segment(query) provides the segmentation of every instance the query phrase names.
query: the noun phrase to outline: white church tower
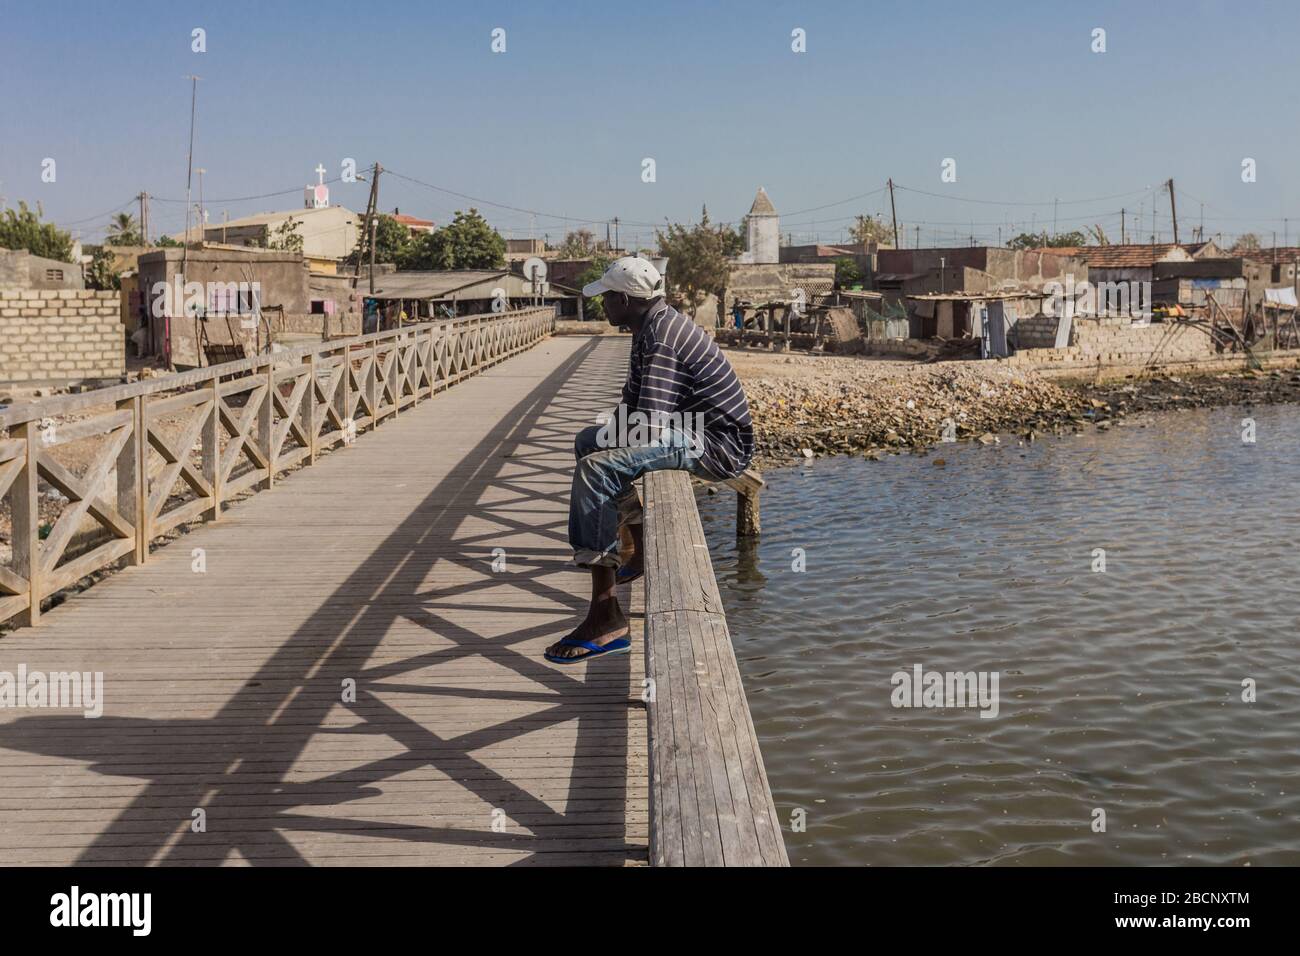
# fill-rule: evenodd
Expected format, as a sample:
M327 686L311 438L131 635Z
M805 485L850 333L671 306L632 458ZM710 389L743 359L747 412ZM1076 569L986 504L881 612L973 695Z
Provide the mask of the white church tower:
M779 216L764 189L760 186L746 220L746 240L747 250L739 259L740 263L753 264L774 264L779 262Z

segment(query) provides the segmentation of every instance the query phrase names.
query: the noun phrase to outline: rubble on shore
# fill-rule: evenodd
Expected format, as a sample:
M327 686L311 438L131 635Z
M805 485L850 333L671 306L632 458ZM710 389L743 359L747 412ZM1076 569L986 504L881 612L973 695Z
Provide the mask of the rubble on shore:
M760 354L730 353L749 398L757 445L755 464L760 468L826 455L861 455L875 459L908 450L919 451L946 440L973 440L990 445L1009 433L1025 440L1101 428L1134 413L1169 409L1300 402L1300 370L1245 371L1202 376L1160 376L1098 384L1080 384L1046 380L1033 372L988 362L911 363L839 357Z

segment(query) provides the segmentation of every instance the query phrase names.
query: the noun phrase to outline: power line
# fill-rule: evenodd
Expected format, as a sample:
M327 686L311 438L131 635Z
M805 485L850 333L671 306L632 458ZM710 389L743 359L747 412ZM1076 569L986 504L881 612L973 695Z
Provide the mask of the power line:
M895 182L895 189L953 201L1002 206L1041 206L1068 205L1107 201L1137 195L1151 191L1152 187L1148 186L1138 190L1107 196L1073 200L1019 201L989 200L962 197L927 191L905 186Z

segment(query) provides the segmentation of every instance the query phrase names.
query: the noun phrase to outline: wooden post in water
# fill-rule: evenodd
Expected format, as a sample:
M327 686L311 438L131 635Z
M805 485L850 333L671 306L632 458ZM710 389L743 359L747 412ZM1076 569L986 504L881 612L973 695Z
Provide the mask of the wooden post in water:
M759 496L757 492L751 493L737 492L737 501L736 532L738 538L752 537L760 535L761 527L759 501Z
M757 537L761 531L759 496L765 483L757 470L752 468L725 482L737 492L736 533L738 538Z

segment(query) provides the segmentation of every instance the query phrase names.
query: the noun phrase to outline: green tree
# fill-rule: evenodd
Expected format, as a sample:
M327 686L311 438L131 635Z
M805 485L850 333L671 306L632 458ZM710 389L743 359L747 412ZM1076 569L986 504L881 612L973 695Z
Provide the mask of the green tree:
M1261 243L1259 237L1253 233L1246 233L1239 236L1230 251L1235 254L1256 251L1261 248Z
M138 225L135 218L131 213L117 213L111 220L105 239L105 245L127 246L143 245L143 239Z
M400 269L408 268L418 242L407 227L398 222L392 215L380 214L376 217L375 234L376 253L375 258L376 263L393 263ZM363 232L359 233L356 247L346 260L349 265L355 265L357 254L365 254L368 262L368 252L363 253L362 249L365 237Z
M575 284L579 289L599 278L605 271L612 261L608 256L597 253L593 257L591 263L582 273L577 276ZM605 319L605 314L601 295L597 297L585 300L583 306L584 314L587 318L601 320Z
M163 235L156 241L155 246L162 248L179 248L184 244L168 235Z
M414 244L408 259L408 268L441 270L462 269L491 269L504 267L506 244L504 238L492 228L476 209L472 208L467 212L456 211L452 222L430 234L425 234Z
M891 226L870 215L857 215L854 224L849 228L849 232L855 243L863 244L869 242L874 242L880 245L893 246L893 231Z
M855 260L849 257L841 257L834 260L835 270L835 284L837 288L849 288L863 280L864 274Z
M0 217L0 246L12 250L25 250L35 255L67 262L71 260L72 242L71 233L58 229L53 223L42 223L43 210L39 202L34 213L25 202L20 201L17 209L5 209Z
M701 222L691 226L669 223L666 231L655 231L660 255L669 259L669 278L677 301L692 311L698 309L708 294L720 292L725 286L729 271L727 249L726 227L716 228L709 223L707 207L703 207Z
M116 290L120 289L121 272L115 268L115 255L105 246L98 246L93 249L92 260L88 267L86 279L90 288L98 290Z
M1007 247L1013 249L1029 249L1047 247L1062 247L1083 246L1088 244L1088 236L1083 232L1078 230L1069 232L1050 235L1045 231L1037 233L1021 233L1007 243Z
M303 249L303 237L298 233L299 221L292 218L288 218L268 236L267 248L301 253Z
M745 251L745 236L738 228L724 224L718 227L718 231L721 242L722 251L724 256L731 258L739 255Z
M585 259L594 255L598 247L594 235L590 230L584 228L568 232L558 250L558 257L562 259Z

